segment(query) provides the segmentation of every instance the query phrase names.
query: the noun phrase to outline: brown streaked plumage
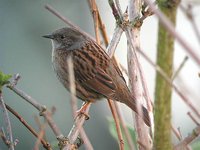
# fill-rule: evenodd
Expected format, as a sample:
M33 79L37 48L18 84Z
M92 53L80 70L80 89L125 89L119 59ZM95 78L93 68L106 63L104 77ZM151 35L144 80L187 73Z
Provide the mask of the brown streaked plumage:
M65 88L69 90L68 71L67 58L70 54L73 60L74 68L75 82L77 95L81 100L86 101L90 101L92 102L100 99L104 97L114 100L119 101L127 105L134 111L138 113L136 106L136 100L131 94L122 75L122 74L115 61L110 58L100 45L88 37L82 34L78 31L74 29L70 28L64 28L57 30L50 35L43 36L52 39L53 46L52 57L53 67L58 77L58 78L65 87ZM146 125L150 126L150 122L148 112L145 107L142 106L142 117Z

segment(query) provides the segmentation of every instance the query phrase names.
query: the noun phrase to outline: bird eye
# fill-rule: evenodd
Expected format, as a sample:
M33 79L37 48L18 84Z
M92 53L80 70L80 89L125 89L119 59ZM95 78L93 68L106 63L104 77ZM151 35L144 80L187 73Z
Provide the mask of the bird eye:
M60 38L63 39L66 37L63 35L61 35Z

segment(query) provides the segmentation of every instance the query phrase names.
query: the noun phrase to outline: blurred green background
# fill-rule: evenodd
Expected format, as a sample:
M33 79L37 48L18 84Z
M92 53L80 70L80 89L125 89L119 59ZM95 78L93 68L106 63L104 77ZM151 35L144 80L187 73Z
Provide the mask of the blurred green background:
M21 0L17 1L13 0L0 0L0 70L6 73L12 74L19 73L22 77L17 86L49 108L55 106L57 110L53 117L64 134L68 134L73 124L69 99L69 94L59 82L56 77L52 69L51 60L51 42L41 37L43 35L50 33L56 29L66 26L62 21L43 8L45 4L50 4L61 13L94 37L93 23L90 11L86 0L59 0L55 1L51 0ZM95 150L110 149L118 149L118 144L109 133L107 117L111 115L106 101L101 101L92 105L90 112L90 119L86 122L84 126L90 140ZM195 63L190 59L174 82L180 87L186 84L190 91L183 91L194 100L199 99L199 90L200 86L197 74L199 70ZM141 32L141 47L151 59L155 61L156 51L157 21L156 17L149 17L143 24ZM39 113L31 106L8 89L4 88L3 93L4 99L7 104L13 108L20 114L36 129L38 128L33 116ZM182 102L178 96L174 93L172 107L173 112L172 121L176 128L180 126L184 137L196 126L187 116L188 107ZM10 114L11 122L15 140L17 138L19 142L16 148L17 150L26 149L33 149L36 139L17 119ZM199 45L190 24L181 11L178 12L177 29L185 39L197 49ZM115 22L107 2L99 0L98 5L100 12L105 23L109 38L111 38L115 25ZM145 73L148 86L152 100L154 93L154 86L155 70L141 57L144 74ZM122 64L126 65L126 40L124 34L119 45L116 54ZM176 43L175 60L174 68L177 68L187 53L185 53L180 45ZM132 123L131 111L127 107L123 106L123 114L127 122ZM47 133L48 141L53 142L57 140L48 126ZM195 10L195 18L197 23L200 23L199 6ZM7 149L0 139L0 150ZM2 118L2 113L0 113L0 126L4 126ZM125 11L127 0L121 5ZM197 107L200 105L200 101L194 101ZM79 100L79 106L83 103ZM83 145L80 149L84 149ZM176 142L175 137L173 142Z

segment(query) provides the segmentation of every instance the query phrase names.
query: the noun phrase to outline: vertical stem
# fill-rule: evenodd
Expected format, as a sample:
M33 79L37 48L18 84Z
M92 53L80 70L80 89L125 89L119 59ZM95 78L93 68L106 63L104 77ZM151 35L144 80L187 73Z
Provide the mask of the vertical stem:
M137 106L139 114L142 114L140 105L141 106L143 99L143 90L141 84L140 71L139 67L140 67L138 59L135 51L136 51L137 48L140 48L140 27L133 27L132 30L127 27L127 28L125 31L126 34L128 39L128 50L127 55L128 67L129 79L130 83L131 91L136 99L138 103L138 106ZM152 147L150 145L148 133L148 129L144 124L141 118L136 114L135 116L136 122L136 128L138 141L147 148L148 148ZM141 0L130 0L128 8L129 16L130 21L134 21L140 16L141 6ZM138 147L140 150L144 150L145 149L143 146L139 145Z
M167 150L171 150L172 149L171 138L171 101L172 89L170 85L163 79L161 75L157 72L156 77L155 98L155 115L154 113L155 121L155 130L154 145L154 149L159 150L163 149ZM158 41L157 50L157 65L161 67L166 73L169 77L170 78L172 77L173 69L173 65L174 43L174 38L159 21ZM175 26L176 22L177 5L174 4L172 0L165 1L159 0L158 3L161 10Z

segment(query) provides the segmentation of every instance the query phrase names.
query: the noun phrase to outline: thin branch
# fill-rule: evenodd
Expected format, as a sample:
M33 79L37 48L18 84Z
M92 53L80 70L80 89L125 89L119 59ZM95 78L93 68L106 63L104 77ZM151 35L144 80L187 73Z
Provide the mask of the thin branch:
M114 105L113 101L109 100L108 102L113 116L116 128L119 141L119 144L120 150L124 150L124 142L121 130L120 125L119 119L116 114L117 114L116 109Z
M81 29L76 25L74 24L68 19L62 15L56 10L51 6L47 4L46 6L45 4L45 8L54 15L60 19L64 22L69 26L77 30L82 33L82 34L87 36L94 40L94 38L90 35Z
M126 139L130 150L134 150L135 149L134 144L132 140L131 136L125 123L124 119L122 115L122 111L121 113L119 103L114 103L116 109L117 115L118 113L119 120L123 129L125 136Z
M184 66L188 59L188 56L185 56L183 60L176 71L175 72L173 76L172 77L172 81L175 79Z
M69 143L75 143L76 140L79 134L80 129L83 125L86 119L86 116L85 115L81 115L76 117L75 122L67 137L68 137ZM62 150L72 150L70 149L72 145L70 144L69 144ZM88 114L91 104L92 103L90 103L85 111L86 114Z
M173 148L176 150L180 150L189 144L196 138L200 135L200 126L198 126L194 129L192 129L194 130L190 133L191 134L186 137L178 144Z
M184 6L182 5L180 5L181 10L185 13L186 17L188 18L190 23L192 24L194 30L194 34L195 33L197 38L199 42L200 45L200 32L198 27L194 19L194 16L192 12L192 5L188 4L188 8L184 8Z
M180 142L182 139L182 137L179 131L172 125L171 124L171 128L174 134L178 139Z
M96 41L100 46L100 42L99 29L99 21L98 17L99 19L99 14L97 8L95 0L88 0L89 5L93 16L94 25L95 33Z
M5 144L5 145L9 147L10 143L10 142L7 138L4 131L3 126L0 130L0 136L2 140Z
M76 114L77 110L77 103L76 92L75 81L74 72L73 61L71 56L69 56L67 60L68 65L69 79L70 91L71 99L72 113L75 120L77 114L77 112ZM90 141L89 140L86 134L84 129L81 126L80 130L80 134L84 142L84 144L87 150L93 150L93 148Z
M196 125L199 126L200 124L192 114L191 112L187 112L187 114Z
M0 107L2 108L4 120L5 121L6 129L8 135L9 136L4 138L8 139L5 141L9 141L9 145L8 143L7 145L9 149L10 150L14 150L14 146L13 137L11 125L10 120L7 109L6 108L3 98L1 89L0 92Z
M68 68L69 76L69 86L70 84L69 88L70 87L69 91L70 91L71 102L72 110L73 118L75 119L77 114L76 112L78 108L77 107L77 103L76 92L75 81L74 72L73 61L71 56L70 55L67 59Z
M145 59L150 65L156 69L157 72L158 70L158 74L159 72L161 76L166 80L169 85L173 87L174 90L181 98L190 108L200 119L200 113L196 108L191 102L191 100L187 98L185 94L180 91L174 83L173 85L173 82L171 80L162 69L163 68L161 68L154 63L141 49L137 48L137 50Z
M177 40L184 48L192 57L199 66L200 66L200 60L199 55L198 55L195 53L199 51L191 47L191 45L189 45L187 41L183 39L181 35L176 31L175 30L175 29L172 24L161 11L154 6L150 0L144 0L149 6L156 15L161 23L164 25L169 32L170 34L174 36Z
M42 115L47 121L47 122L56 136L57 137L59 138L64 137L60 130L50 115L50 113L46 108L45 106L40 104L40 103L30 96L23 91L16 87L16 86L17 85L12 83L15 82L15 78L14 81L7 85L7 87L13 91L19 96L29 103L30 104L34 106L39 112L40 110L40 115Z
M16 111L6 104L5 104L7 109L22 123L37 139L39 136L39 134L27 123L23 117L19 115ZM49 142L45 141L42 137L41 142L42 143L44 148L48 150L51 150L51 146L50 146Z
M122 23L122 17L120 15L120 13L119 13L113 0L108 0L110 6L112 10L113 16L114 16L116 21L118 25L121 25Z
M115 123L117 131L117 133L119 141L119 146L121 150L125 149L124 148L124 144L122 135L119 121L117 118L119 118L118 113L116 111L115 105L112 105L118 103L114 101L113 103L112 101L108 99L108 103L110 107L110 109L112 113ZM98 9L96 5L96 1L94 0L92 0L92 2L89 0L89 5L91 8L91 10L95 10L96 11L96 15L100 16L98 18L95 16L93 16L93 19L95 26L96 41L98 42L99 38L98 36L100 35L98 34L99 32L98 30L99 28L100 27L95 25L99 25L98 22L100 19L101 23L102 24L103 24L101 20L101 17L98 11ZM105 30L102 32L104 36L104 38L108 38L107 37ZM108 41L108 39L104 39L104 41ZM105 43L106 45L107 47L107 43ZM113 52L115 50L114 48ZM100 44L99 42L98 44Z
M40 130L38 136L38 138L35 143L33 150L39 150L40 143L42 143L43 138L45 134L45 129L47 125L47 124L45 121L44 124L41 125Z

